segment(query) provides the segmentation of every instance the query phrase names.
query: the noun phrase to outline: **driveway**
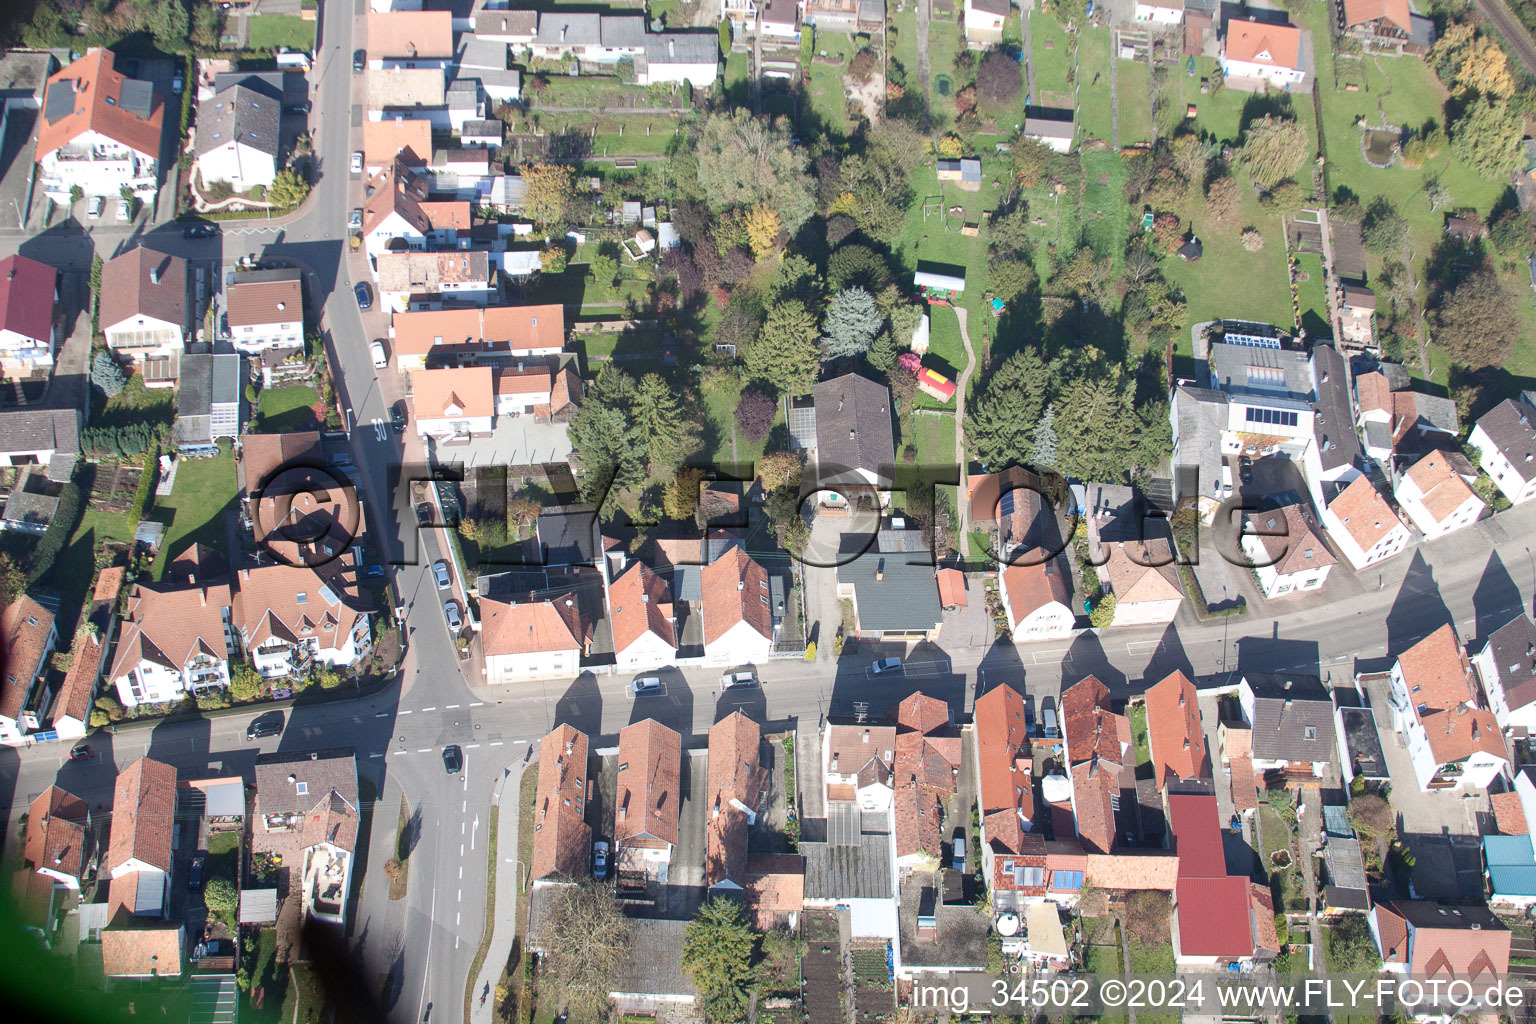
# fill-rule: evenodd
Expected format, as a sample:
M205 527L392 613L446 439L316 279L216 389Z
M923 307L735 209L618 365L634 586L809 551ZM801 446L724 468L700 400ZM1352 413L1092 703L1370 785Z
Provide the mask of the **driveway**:
M854 512L847 515L818 514L812 522L811 535L804 556L804 582L808 637L816 641L818 661L833 658L833 639L842 621L842 608L836 592L837 585L836 566L841 538L844 534L854 533L869 537L878 527L880 516L873 512Z

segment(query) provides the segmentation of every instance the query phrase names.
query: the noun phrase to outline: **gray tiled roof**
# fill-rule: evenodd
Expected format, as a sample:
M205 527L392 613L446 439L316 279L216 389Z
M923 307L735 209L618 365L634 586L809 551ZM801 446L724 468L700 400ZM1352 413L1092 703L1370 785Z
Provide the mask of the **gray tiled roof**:
M59 498L17 490L10 493L4 505L3 517L7 522L30 524L36 526L45 527L58 512Z
M1297 350L1264 348L1255 346L1216 343L1211 346L1211 364L1215 385L1222 390L1233 394L1288 398L1310 402L1313 395L1312 372L1306 354Z
M1317 396L1315 407L1314 432L1321 463L1325 471L1348 465L1359 465L1364 457L1353 419L1346 362L1333 346L1319 344L1314 346L1312 356Z
M255 767L258 814L289 813L306 813L313 809L334 789L354 807L358 807L358 786L355 756L351 747L318 751L260 755ZM297 791L299 783L308 791L301 796Z
M719 58L719 37L716 31L694 32L675 31L644 36L646 60L652 64L705 64L717 62Z
M646 45L645 20L644 16L639 14L628 14L608 15L601 15L599 32L602 47L610 49L617 48L638 48Z
M1223 393L1209 389L1179 386L1175 389L1173 399L1177 431L1177 447L1173 464L1174 472L1181 477L1179 495L1196 493L1211 496L1220 484L1222 460L1221 439L1229 418L1229 398ZM1194 481L1187 478L1198 473L1198 493Z
M72 453L79 452L78 431L78 413L72 410L42 410L23 408L0 411L0 454L50 450Z
M695 996L695 990L681 968L681 958L684 935L689 922L680 920L632 919L632 933L628 952L616 967L610 980L610 995L648 997L679 996Z
M894 899L890 841L889 834L862 834L858 846L846 845L833 846L826 843L801 843L797 851L805 857L804 895L808 899Z
M1333 760L1335 750L1333 708L1331 697L1316 676L1269 673L1245 673L1243 677L1254 693L1254 720L1252 724L1252 749L1255 758L1266 760L1282 759L1295 761L1328 762Z
M1522 614L1517 616L1491 634L1484 647L1495 669L1508 706L1512 710L1524 707L1536 701L1536 641L1536 627L1528 617Z
M1536 476L1536 408L1522 400L1506 399L1479 419L1477 424L1495 446L1509 461L1515 472L1524 481Z
M872 550L837 568L837 580L853 586L860 630L870 632L932 630L942 619L934 570L931 564L908 564L922 556L910 554L884 554Z
M579 12L562 9L548 12L540 18L534 41L536 45L563 45L574 46L599 45L601 38L601 26L602 16L596 13Z
M201 156L233 140L274 157L278 154L280 103L240 84L215 95L200 104L197 118L196 141L197 156Z
M890 394L885 386L857 374L851 373L816 385L814 390L817 424L817 447L818 463L833 470L863 469L871 472L884 481L889 481L894 471L895 459Z

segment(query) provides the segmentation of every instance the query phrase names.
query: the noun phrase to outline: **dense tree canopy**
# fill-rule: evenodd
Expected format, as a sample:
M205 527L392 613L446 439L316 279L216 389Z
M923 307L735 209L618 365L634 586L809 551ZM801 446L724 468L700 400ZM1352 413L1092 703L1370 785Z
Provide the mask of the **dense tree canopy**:
M854 287L845 289L834 296L828 308L824 324L823 350L828 358L839 358L864 354L884 324L884 318L877 308L873 296L863 288Z
M1474 368L1502 364L1509 356L1518 335L1520 319L1511 295L1500 287L1495 271L1485 263L1441 297L1432 314L1433 340L1450 355L1455 363Z
M1481 98L1468 105L1451 126L1451 150L1455 158L1486 178L1503 178L1520 163L1523 132L1522 114L1510 103Z
M791 141L792 129L787 119L772 122L739 109L710 115L699 132L697 147L697 178L703 200L717 213L732 208L747 208L761 203L778 213L782 228L792 234L814 213L814 194L807 170L808 158L804 150Z
M798 298L777 302L769 311L766 320L755 341L740 352L749 378L766 384L781 394L803 394L809 392L814 384L820 360L817 318Z
M965 431L966 441L974 457L987 466L1000 469L1014 463L1027 461L1033 448L1035 426L1042 413L1054 382L1055 367L1047 362L1031 347L1012 354L981 385L968 404Z
M728 1022L742 1019L746 1009L757 937L750 927L740 902L726 897L714 897L705 901L685 930L681 959L683 972L688 975L702 998L708 1019Z
M1241 158L1248 167L1255 185L1266 190L1293 176L1311 149L1305 130L1294 117L1267 115L1249 124L1244 134Z

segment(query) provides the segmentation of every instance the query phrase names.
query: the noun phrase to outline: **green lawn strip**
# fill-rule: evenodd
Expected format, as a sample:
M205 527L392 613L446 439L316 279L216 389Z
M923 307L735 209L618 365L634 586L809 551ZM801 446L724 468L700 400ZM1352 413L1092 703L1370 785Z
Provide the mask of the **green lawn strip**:
M1145 703L1139 703L1131 707L1129 715L1135 743L1137 778L1152 778L1151 760L1147 721L1147 712Z
M179 459L172 494L153 499L153 509L146 517L166 525L164 539L154 567L154 578L159 579L169 558L178 555L191 544L200 543L220 550L226 546L224 513L236 500L238 487L233 452L229 451L211 459Z
M314 421L312 406L321 400L321 395L312 387L303 384L263 390L258 397L258 419L254 429L260 432L275 433L304 429L313 425Z
M1292 315L1283 239L1279 218L1261 207L1247 179L1246 170L1237 173L1244 200L1237 223L1217 228L1198 215L1191 226L1205 247L1202 260L1188 264L1171 255L1161 262L1164 276L1183 291L1187 304L1187 323L1192 323L1238 315L1245 319L1285 326L1291 324ZM1263 248L1255 253L1246 251L1241 241L1240 225L1256 226L1264 238ZM1188 351L1188 330L1181 330L1177 343L1181 350ZM1240 297L1241 313L1234 312L1234 297Z
M1084 235L1097 254L1112 263L1111 276L1119 274L1130 225L1130 213L1125 194L1125 185L1128 175L1125 163L1113 151L1100 150L1082 153L1081 158L1084 175L1081 214Z
M1198 130L1213 137L1219 142L1236 144L1240 136L1243 109L1251 94L1233 89L1223 89L1214 93L1200 94L1201 79L1209 81L1218 67L1218 62L1213 58L1200 57L1196 59L1197 74L1191 78L1180 63L1177 73L1177 85L1170 79L1168 90L1170 98L1176 97L1181 115L1191 103L1198 107L1195 123Z
M1297 255L1297 277L1306 279L1298 281L1298 293L1301 321L1309 337L1316 337L1330 333L1326 297L1326 285L1320 256L1312 253L1302 253Z
M750 62L748 53L731 52L726 56L724 76L724 90L727 103L732 107L746 107L749 96L749 70Z
M274 49L281 47L308 52L313 52L315 37L315 23L294 15L264 14L251 17L249 21L248 49Z
M890 37L890 57L899 62L907 76L907 88L919 88L921 84L916 75L917 68L915 8L910 6L903 10L895 12L890 19L893 33Z
M1152 137L1150 86L1149 71L1144 61L1120 60L1116 68L1116 90L1118 98L1119 143L1123 147L1151 141Z
M475 987L479 982L480 974L489 950L496 918L497 847L499 820L499 808L493 808L493 812L488 815L487 846L487 884L484 903L485 911L481 940L471 964L466 987L464 1016L467 1020L471 1016L472 1000L476 999Z
M955 115L953 95L969 81L974 80L974 68L966 72L957 72L954 62L963 45L963 38L953 22L934 20L929 27L929 59L932 78L931 107L935 128L941 128L953 122Z
M207 845L207 849L210 856L220 856L238 850L240 845L239 833L231 831L220 831L211 833Z
M807 69L811 76L808 109L820 119L823 129L838 135L847 135L848 123L846 106L847 92L842 79L848 71L855 48L851 35L839 32L818 33L815 44L816 56ZM827 63L820 57L823 52L833 63Z
M252 996L258 989L262 990L262 1006L258 1009L250 1001L248 996L244 1015L254 1015L257 1020L276 1021L288 986L288 975L283 966L276 963L277 936L275 927L261 928L257 936L257 949L250 981Z
M1052 91L1063 92L1069 90L1068 70L1071 65L1071 57L1067 34L1053 17L1033 17L1030 23L1030 30L1035 87L1039 91Z
M86 508L74 533L55 559L49 572L38 580L38 589L55 594L61 600L57 624L60 636L72 636L87 590L92 582L95 571L94 555L96 546L106 541L114 541L126 544L132 542L136 524L129 522L125 515L107 513ZM88 497L82 486L81 500L83 505Z
M1112 98L1110 86L1111 36L1107 28L1087 28L1080 32L1078 44L1078 117L1084 134L1108 143L1113 141L1113 121ZM1037 71L1037 88L1045 89L1045 85L1040 80Z
M282 1005L281 1018L283 1024L317 1024L329 1018L326 987L317 973L308 964L295 964L290 966L291 983Z

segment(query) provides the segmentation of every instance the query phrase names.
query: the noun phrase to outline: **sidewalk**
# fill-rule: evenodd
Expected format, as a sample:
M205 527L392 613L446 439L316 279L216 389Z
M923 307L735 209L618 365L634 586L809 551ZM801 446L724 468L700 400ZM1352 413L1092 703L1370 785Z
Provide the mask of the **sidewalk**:
M492 1024L495 1006L495 989L509 957L516 930L516 906L520 868L517 860L519 801L523 763L520 759L506 769L493 797L493 805L497 807L498 821L495 896L487 905L485 912L493 918L493 928L485 959L470 991L469 1024ZM480 994L488 990L489 995L482 1004Z

